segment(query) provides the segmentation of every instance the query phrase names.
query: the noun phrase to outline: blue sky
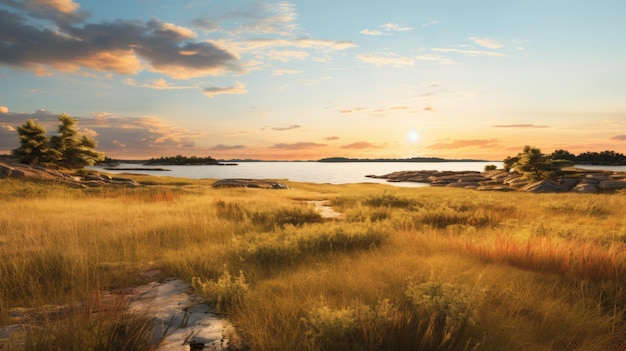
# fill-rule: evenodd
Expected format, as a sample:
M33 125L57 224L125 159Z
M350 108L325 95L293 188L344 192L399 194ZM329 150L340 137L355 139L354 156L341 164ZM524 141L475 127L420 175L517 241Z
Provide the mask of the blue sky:
M0 153L7 153L18 145L16 127L33 117L54 133L59 112L77 117L81 130L99 141L99 149L114 158L140 158L181 154L221 158L312 159L334 156L359 157L403 157L424 156L499 160L518 152L528 143L547 153L560 148L575 152L612 150L626 153L626 55L624 15L626 4L621 1L349 1L144 1L0 0Z

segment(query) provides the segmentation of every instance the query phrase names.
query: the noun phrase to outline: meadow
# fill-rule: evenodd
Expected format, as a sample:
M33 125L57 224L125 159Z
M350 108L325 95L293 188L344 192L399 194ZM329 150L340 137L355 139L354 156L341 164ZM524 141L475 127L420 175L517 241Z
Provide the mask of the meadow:
M7 340L0 350L154 350L147 340L151 321L125 312L123 302L104 301L102 291L118 291L145 283L149 280L142 272L158 270L156 278L177 277L187 281L235 325L243 343L251 350L582 350L626 350L626 193L600 194L543 194L482 192L450 188L401 188L379 184L330 185L288 182L290 190L234 189L212 189L211 181L142 176L129 176L148 186L137 188L104 187L86 189L0 178L0 326L25 322L37 326L20 340ZM340 220L322 219L308 200L325 200L344 216ZM15 308L31 309L33 318L16 322ZM50 306L69 306L61 312L49 313Z

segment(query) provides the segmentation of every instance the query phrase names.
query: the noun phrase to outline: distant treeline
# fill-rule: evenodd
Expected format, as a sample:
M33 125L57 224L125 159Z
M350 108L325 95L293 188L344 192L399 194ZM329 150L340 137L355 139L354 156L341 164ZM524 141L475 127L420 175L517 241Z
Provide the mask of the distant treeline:
M145 165L216 165L220 163L215 159L210 156L204 157L199 157L195 156L187 157L180 155L170 157L166 157L152 158L144 162Z
M624 154L613 151L591 152L584 152L577 155L571 153L565 150L555 150L549 157L553 160L565 160L573 162L575 164L600 165L626 165L626 157Z
M466 159L446 159L434 157L423 157L403 158L399 159L395 158L380 158L372 159L368 158L364 159L357 158L335 157L331 157L329 158L324 158L317 161L320 162L486 162L486 160Z

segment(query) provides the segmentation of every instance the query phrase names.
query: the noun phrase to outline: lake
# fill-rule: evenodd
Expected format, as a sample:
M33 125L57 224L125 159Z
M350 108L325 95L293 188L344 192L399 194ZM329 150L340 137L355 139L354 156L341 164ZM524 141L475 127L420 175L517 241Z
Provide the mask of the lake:
M111 173L132 173L200 179L205 178L221 179L226 178L284 179L301 182L340 184L353 183L384 183L398 186L411 187L427 186L427 184L417 183L389 183L382 179L367 178L366 175L383 175L397 171L420 170L483 171L486 165L495 165L499 168L503 166L500 162L241 162L234 166L214 166L210 165L198 166L193 165L185 166L145 166L138 164L122 164L118 167L134 168L139 167L151 168L151 167L168 169L170 171L119 171L105 170L101 167L90 167L90 169Z

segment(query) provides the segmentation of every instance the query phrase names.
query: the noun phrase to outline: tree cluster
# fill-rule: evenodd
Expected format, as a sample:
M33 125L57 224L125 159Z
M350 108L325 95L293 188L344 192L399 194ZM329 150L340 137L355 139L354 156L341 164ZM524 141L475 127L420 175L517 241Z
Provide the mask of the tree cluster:
M94 139L79 132L77 128L77 120L66 114L60 114L59 119L58 134L48 138L45 127L31 119L27 120L24 124L18 127L17 131L19 135L20 146L16 149L12 150L12 156L16 158L18 162L29 164L42 164L71 169L78 169L95 163L104 160L104 154L95 150L97 144Z
M551 159L556 160L567 160L577 164L604 165L626 165L626 157L624 154L613 151L591 152L586 152L575 155L565 150L556 150L550 156Z
M199 157L195 156L187 157L180 155L170 157L166 157L152 158L143 164L150 165L214 165L220 163L210 156L204 157Z

